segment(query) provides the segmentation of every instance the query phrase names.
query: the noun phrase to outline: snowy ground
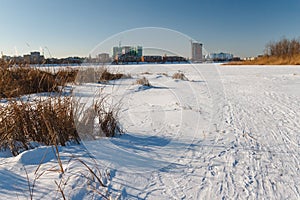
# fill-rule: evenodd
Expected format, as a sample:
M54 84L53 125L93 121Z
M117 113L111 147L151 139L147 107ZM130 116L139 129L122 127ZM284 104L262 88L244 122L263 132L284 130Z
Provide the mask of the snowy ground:
M300 66L222 66L211 64L202 64L192 65L177 64L175 65L145 65L109 66L115 70L131 74L134 78L115 81L105 86L101 84L90 84L75 87L75 97L87 102L96 98L94 93L103 87L105 93L111 94L113 103L121 102L120 122L127 133L118 138L106 138L96 141L83 141L83 145L77 145L59 148L65 172L63 174L54 170L58 168L56 157L51 147L43 147L25 152L16 157L12 157L6 152L0 153L0 189L1 199L30 199L28 183L32 186L36 177L33 195L34 199L56 199L62 197L55 182L60 183L67 199L96 199L101 197L94 191L93 187L100 188L99 191L109 194L114 198L127 199L300 199L300 150ZM79 162L78 157L94 169L99 168L103 175L101 179L108 186L103 190L97 181L89 180L89 173L86 167ZM142 76L146 77L153 86L143 87L132 83ZM190 81L175 80L170 77L177 71L183 72ZM26 177L25 168L28 174L29 182Z

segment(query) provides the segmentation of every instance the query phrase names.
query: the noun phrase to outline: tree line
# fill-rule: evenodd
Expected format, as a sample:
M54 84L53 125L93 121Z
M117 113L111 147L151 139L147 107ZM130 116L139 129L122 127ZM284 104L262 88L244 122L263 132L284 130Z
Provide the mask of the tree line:
M284 38L276 42L269 42L266 46L266 50L265 48L266 55L273 56L293 56L297 54L300 54L300 43L299 39L293 39L289 40L289 39Z

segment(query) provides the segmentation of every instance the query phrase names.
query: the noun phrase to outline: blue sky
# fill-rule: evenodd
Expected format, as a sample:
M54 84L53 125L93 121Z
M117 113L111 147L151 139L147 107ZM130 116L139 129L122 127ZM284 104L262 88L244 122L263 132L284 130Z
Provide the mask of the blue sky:
M96 0L28 0L24 1L10 0L0 0L0 17L1 21L0 38L0 51L7 55L24 54L47 47L54 57L64 57L73 55L86 56L98 44L110 36L129 29L144 27L163 27L181 32L203 43L205 48L209 52L217 52L221 51L233 53L238 56L254 56L262 53L266 43L272 40L278 40L283 37L296 38L300 36L300 0L247 0L197 0L193 1L161 0L129 0L125 1L119 0L106 1Z

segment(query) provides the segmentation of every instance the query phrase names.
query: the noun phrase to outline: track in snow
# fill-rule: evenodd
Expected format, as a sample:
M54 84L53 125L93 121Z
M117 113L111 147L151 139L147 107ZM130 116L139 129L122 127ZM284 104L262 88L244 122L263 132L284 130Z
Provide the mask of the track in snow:
M184 154L172 160L172 164L160 169L147 173L128 174L124 172L120 172L121 183L117 186L126 188L127 197L146 199L155 199L161 197L165 199L281 199L285 198L300 199L299 177L300 173L299 164L300 153L299 148L300 140L299 133L300 129L299 124L300 96L294 89L298 87L300 77L293 75L294 71L299 72L300 68L292 68L258 67L253 68L249 67L217 67L220 72L220 77L210 76L210 70L201 69L208 87L207 94L212 100L206 105L213 108L208 112L210 116L208 121L210 125L205 131L198 127L197 135L186 148ZM186 69L187 77L189 72ZM199 68L204 67L199 64Z

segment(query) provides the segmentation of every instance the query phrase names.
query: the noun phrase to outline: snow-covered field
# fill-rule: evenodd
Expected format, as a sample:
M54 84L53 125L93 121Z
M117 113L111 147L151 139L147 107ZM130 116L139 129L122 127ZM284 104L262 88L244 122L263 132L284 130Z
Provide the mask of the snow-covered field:
M56 183L59 185L67 199L101 199L101 195L95 192L95 188L103 194L108 193L112 198L127 199L300 199L300 91L300 66L223 66L211 64L175 64L173 65L144 65L110 66L113 70L131 74L133 78L114 81L107 85L97 84L88 84L75 87L74 96L81 101L87 102L96 98L96 94L102 87L104 92L110 94L113 104L121 102L119 120L125 131L124 135L114 138L105 138L95 141L83 141L81 145L73 145L59 148L63 166L66 171L62 174L55 170L59 168L53 147L42 147L24 152L16 157L11 157L8 152L0 152L0 199L30 199L29 185L34 186L33 199L58 199L63 198ZM102 174L101 179L107 187L103 189L95 180L91 179L87 168L76 159L80 159L96 171L97 167ZM144 76L149 80L153 87L146 87L134 84L135 80ZM189 81L171 79L172 75L178 71L183 72Z

